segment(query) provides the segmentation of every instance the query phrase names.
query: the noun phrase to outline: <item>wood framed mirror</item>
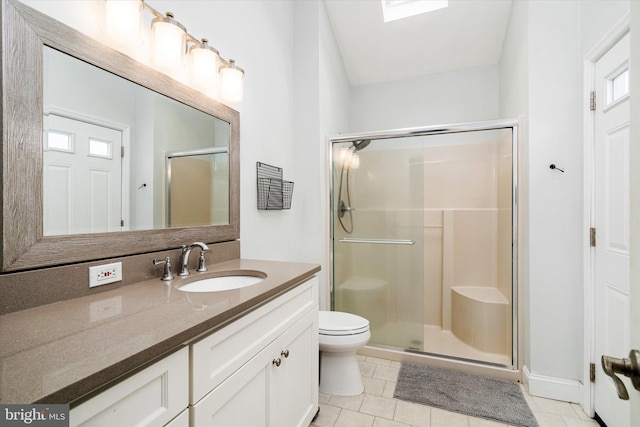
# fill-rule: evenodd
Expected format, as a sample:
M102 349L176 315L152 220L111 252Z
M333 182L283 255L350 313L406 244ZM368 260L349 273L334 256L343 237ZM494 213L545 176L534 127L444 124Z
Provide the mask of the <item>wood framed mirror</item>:
M214 100L131 58L106 46L15 0L2 0L2 137L2 272L8 272L151 252L178 247L196 241L212 243L238 239L240 226L239 197L239 112ZM217 225L179 226L169 229L164 218L155 219L148 229L130 229L126 231L88 232L81 229L68 233L44 232L45 198L43 149L44 117L50 112L45 108L44 81L44 51L49 48L134 84L190 109L212 117L224 124L224 135L228 136L227 165L228 187L224 197L228 199L228 214L222 222L211 222ZM165 151L171 149L163 146L159 155L164 159ZM163 197L156 197L160 206L166 205ZM158 191L165 191L165 185L156 185Z

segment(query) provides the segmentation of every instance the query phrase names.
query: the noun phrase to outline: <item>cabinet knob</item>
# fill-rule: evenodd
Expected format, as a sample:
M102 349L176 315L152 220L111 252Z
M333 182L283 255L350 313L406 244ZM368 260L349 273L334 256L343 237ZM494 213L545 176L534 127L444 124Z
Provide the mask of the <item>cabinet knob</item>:
M279 358L272 360L272 364L273 364L277 367L279 367L281 364L281 359Z
M289 349L285 350L281 352L281 356L285 357L283 358L288 358L289 354L289 350L287 350Z

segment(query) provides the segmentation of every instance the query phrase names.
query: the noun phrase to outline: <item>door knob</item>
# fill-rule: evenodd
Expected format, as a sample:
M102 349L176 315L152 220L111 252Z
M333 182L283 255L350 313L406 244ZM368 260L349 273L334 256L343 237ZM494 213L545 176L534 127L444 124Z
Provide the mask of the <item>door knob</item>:
M613 379L616 387L619 398L623 400L628 400L629 396L624 384L616 374L622 374L630 378L633 386L636 390L640 391L640 350L631 350L628 358L621 359L603 355L601 359L602 367L605 373Z

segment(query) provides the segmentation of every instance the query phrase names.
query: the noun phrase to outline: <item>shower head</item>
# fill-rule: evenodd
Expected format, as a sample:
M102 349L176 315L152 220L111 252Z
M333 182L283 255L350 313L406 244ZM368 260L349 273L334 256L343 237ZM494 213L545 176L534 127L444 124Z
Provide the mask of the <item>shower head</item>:
M354 151L359 151L367 147L371 142L370 138L365 140L362 140L352 141L353 147L356 150Z

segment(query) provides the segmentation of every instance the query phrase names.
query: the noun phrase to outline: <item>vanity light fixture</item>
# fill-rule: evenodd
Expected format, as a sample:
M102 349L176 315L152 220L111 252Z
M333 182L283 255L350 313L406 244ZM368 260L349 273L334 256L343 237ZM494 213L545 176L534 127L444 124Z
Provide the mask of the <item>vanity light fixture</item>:
M189 33L185 27L175 19L173 13L168 12L164 15L149 5L143 0L106 0L106 27L110 37L123 39L117 35L121 27L127 28L128 39L133 40L131 33L140 32L141 10L147 10L156 17L151 21L152 41L152 60L159 66L167 70L180 70L188 63L189 78L192 85L211 96L220 83L220 92L223 98L234 103L241 102L243 97L243 90L244 70L236 65L232 59L228 61L221 57L216 49L210 46L207 39L197 39Z

